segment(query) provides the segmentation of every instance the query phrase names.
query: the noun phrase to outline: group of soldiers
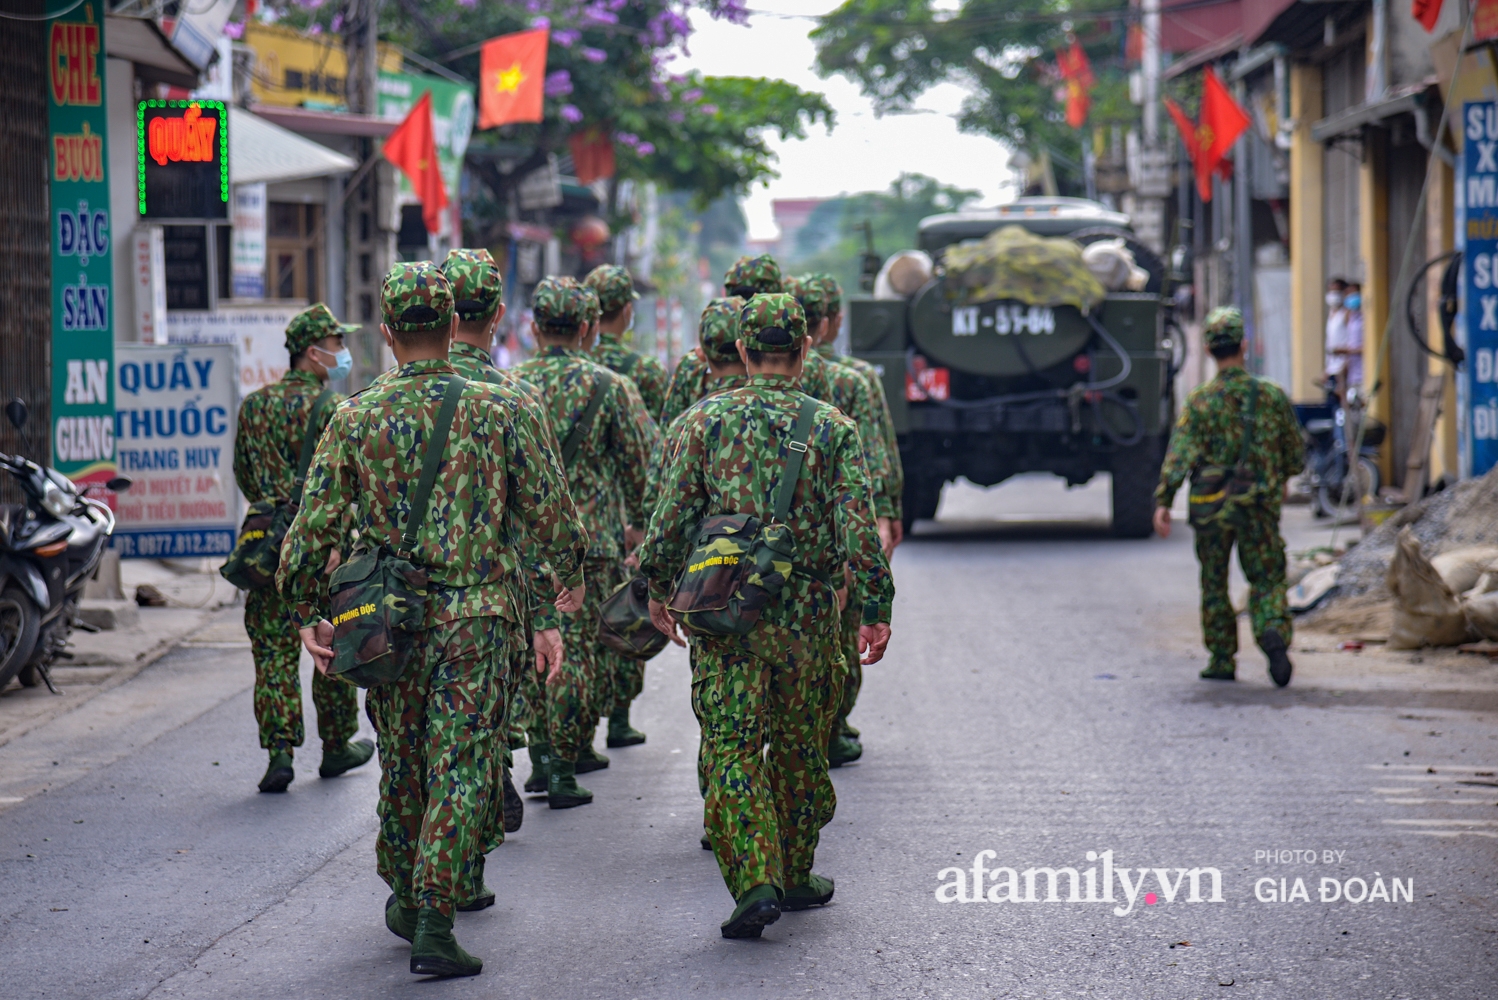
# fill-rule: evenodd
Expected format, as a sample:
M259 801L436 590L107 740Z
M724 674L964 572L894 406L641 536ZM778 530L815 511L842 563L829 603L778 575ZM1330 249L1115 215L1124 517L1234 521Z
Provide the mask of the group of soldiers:
M488 351L506 311L500 269L485 250L454 250L445 261L397 264L382 284L380 331L397 365L347 400L326 387L350 369L346 327L321 303L299 313L286 331L291 366L283 380L247 396L241 410L234 471L247 500L294 503L273 584L250 592L245 607L256 667L254 710L269 761L260 791L284 792L295 777L293 751L304 742L298 647L310 651L323 778L366 764L376 747L358 739L356 687L336 674L328 579L346 559L397 551L425 573L425 610L397 679L368 688L365 708L377 736L381 773L377 867L390 888L386 927L412 943L410 970L418 975L477 975L483 967L453 936L454 912L482 909L496 900L484 881L485 856L520 826L524 802L511 780L512 751L527 747L532 769L524 788L561 810L593 801L576 776L610 765L592 741L603 717L610 749L644 743L628 714L643 685L644 662L599 643L599 605L643 577L651 625L685 646L671 603L702 522L717 515L747 515L788 529L796 555L782 588L741 635L691 633L692 706L702 729L698 765L705 835L735 902L722 936L755 937L781 914L830 901L834 882L812 870L819 834L836 807L828 770L861 756L859 733L849 723L866 665L879 661L889 640L893 582L887 558L901 539L902 476L889 409L873 367L832 351L843 303L837 283L825 274L785 279L770 256L740 258L702 314L698 346L670 376L660 362L627 346L637 292L625 268L603 264L583 279L545 278L530 299L536 355L511 369L496 369Z

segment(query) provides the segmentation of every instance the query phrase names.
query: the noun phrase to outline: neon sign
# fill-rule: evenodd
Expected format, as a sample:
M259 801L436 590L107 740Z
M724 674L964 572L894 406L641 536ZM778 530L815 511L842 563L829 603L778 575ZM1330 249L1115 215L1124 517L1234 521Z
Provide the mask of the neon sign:
M139 102L137 113L137 141L139 213L144 217L186 219L227 219L230 194L228 150L227 107L222 101L194 100L152 100Z

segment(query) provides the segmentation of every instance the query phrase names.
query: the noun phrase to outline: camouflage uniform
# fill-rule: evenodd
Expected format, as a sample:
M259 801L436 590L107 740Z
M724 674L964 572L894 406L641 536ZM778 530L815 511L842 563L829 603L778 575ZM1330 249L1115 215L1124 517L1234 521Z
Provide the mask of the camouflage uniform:
M1304 444L1295 414L1284 392L1272 382L1256 378L1241 367L1222 368L1214 379L1192 391L1181 410L1162 468L1155 504L1168 508L1181 484L1203 466L1235 467L1242 451L1243 417L1250 386L1257 385L1258 396L1247 462L1259 485L1246 502L1232 503L1218 522L1195 529L1195 549L1200 564L1204 639L1211 658L1206 675L1232 675L1238 644L1238 630L1228 591L1230 557L1236 543L1242 568L1251 588L1249 606L1254 636L1262 647L1265 631L1274 630L1287 645L1292 639L1292 624L1287 610L1284 543L1278 532L1284 483L1304 467ZM1242 340L1241 317L1232 323L1237 310L1215 310L1203 332L1208 342Z
M742 637L703 636L694 638L693 705L702 729L706 824L725 882L737 901L755 886L787 888L808 882L820 828L831 819L836 803L824 756L839 624L836 593L825 583L798 572L766 609L751 633ZM804 396L786 376L751 375L742 387L708 397L680 418L680 438L641 550L641 566L654 601L667 602L700 520L716 513L739 512L768 519L775 487L784 472L792 429ZM831 406L818 406L809 447L786 522L807 569L837 579L847 563L855 567L849 613L867 623L888 622L894 586L878 541L856 427ZM804 335L802 311L789 296L767 295L749 302L741 318L741 336L753 349L785 351L789 344L758 339L772 327Z
M665 424L662 412L671 375L656 357L630 349L619 334L600 331L597 344L592 352L597 362L633 380L651 416ZM638 298L630 272L617 265L605 264L594 268L585 279L585 284L597 294L603 314L613 313Z
M782 292L782 276L778 264L770 254L755 256L741 256L726 272L724 280L724 295L748 299L757 294Z
M431 499L410 558L430 573L425 625L401 679L369 689L366 708L379 736L382 771L377 865L402 908L431 907L450 918L454 905L468 898L490 833L504 699L526 608L518 605L522 538L534 539L566 587L582 585L586 536L541 423L520 396L505 387L473 382L463 389ZM339 408L318 447L300 511L287 536L278 581L304 627L325 619L328 605L324 567L331 549L351 550L357 530L359 546L398 545L451 368L444 359L411 362ZM383 321L398 334L441 330L452 320L451 287L435 264L397 264L382 288Z
M600 708L597 681L597 606L618 582L618 569L624 558L618 512L620 503L630 523L644 524L646 475L656 430L632 382L626 378L614 378L567 471L569 490L589 531L587 566L589 582L582 610L562 622L565 649L563 679L545 688L546 713L532 712L530 739L550 744L555 760L574 762L585 745L590 747ZM512 370L544 393L553 427L564 441L583 412L604 369L579 352L560 347L548 347ZM549 278L538 285L531 303L537 322L559 329L575 328L583 319L583 301L573 288Z
M326 386L311 372L289 369L280 381L252 392L241 402L234 448L234 475L245 502L284 501L291 496L304 438L315 401ZM244 625L251 641L255 670L253 703L262 747L276 754L302 745L305 739L299 660L302 646L288 606L274 586L247 592ZM311 691L324 751L339 749L353 737L358 727L358 690L347 682L314 672ZM338 323L326 305L318 303L297 314L286 330L286 348L293 357L324 338L359 329ZM323 419L330 417L343 397L335 394L324 407Z

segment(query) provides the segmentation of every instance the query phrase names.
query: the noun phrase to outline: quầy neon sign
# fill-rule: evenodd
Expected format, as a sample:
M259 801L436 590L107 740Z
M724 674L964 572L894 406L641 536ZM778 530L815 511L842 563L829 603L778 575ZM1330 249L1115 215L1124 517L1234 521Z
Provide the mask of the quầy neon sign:
M228 160L228 111L224 102L204 99L183 100L151 100L139 102L137 113L138 206L142 217L226 218L230 191Z
M214 137L219 122L213 117L203 117L200 105L193 101L180 117L153 117L148 124L148 154L158 165L165 166L169 161L212 162L215 152Z

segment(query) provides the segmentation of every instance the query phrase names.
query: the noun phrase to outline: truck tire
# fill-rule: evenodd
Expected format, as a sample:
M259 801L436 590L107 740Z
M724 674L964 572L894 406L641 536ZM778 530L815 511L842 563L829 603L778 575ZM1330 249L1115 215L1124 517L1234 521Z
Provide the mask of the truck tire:
M1112 483L1111 498L1113 535L1122 538L1146 538L1153 534L1154 491L1158 483L1162 455L1157 438L1146 437L1137 444L1121 450L1115 454L1112 465Z
M905 534L909 535L916 520L929 520L935 518L939 505L942 488L944 484L942 480L927 476L923 476L907 467L902 507L902 521Z

